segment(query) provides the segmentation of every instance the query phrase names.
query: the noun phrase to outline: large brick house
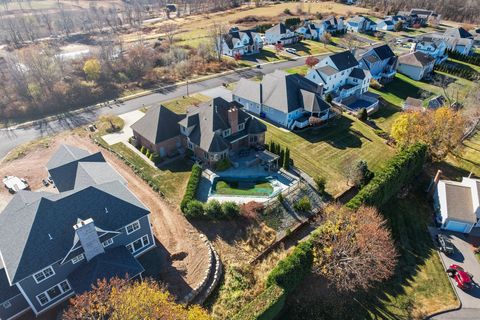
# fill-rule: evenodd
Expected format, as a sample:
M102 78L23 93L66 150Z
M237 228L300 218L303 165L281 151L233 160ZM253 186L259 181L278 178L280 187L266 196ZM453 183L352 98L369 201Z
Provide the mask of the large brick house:
M155 151L162 150L169 154L180 152L186 149L190 150L197 159L210 165L234 155L240 150L264 144L266 126L242 110L242 105L224 100L223 98L217 97L208 102L197 107L190 107L185 115L178 115L162 106L156 108L152 113L159 116L155 118L148 113L132 126L135 140ZM158 135L152 133L163 132L157 140Z

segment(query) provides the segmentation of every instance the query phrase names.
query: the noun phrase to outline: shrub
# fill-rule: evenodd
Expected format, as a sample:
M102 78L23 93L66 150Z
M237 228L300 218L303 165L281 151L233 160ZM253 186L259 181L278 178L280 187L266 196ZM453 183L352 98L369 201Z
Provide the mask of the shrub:
M284 201L284 197L282 193L279 193L277 197L277 200L281 203L285 202Z
M240 209L238 205L234 202L228 201L227 202L223 202L221 205L221 210L223 214L224 217L229 218L233 218L239 215Z
M291 15L291 13L290 9L286 8L287 9L284 9L283 13L286 14Z
M273 285L268 287L256 297L253 301L249 303L236 314L233 318L235 320L249 320L253 319L262 320L272 320L277 318L279 314L282 310L284 306L286 297L285 290L280 287L276 285Z
M314 179L315 185L316 183L317 191L322 194L325 192L326 182L326 178L322 176L316 176Z
M292 292L304 278L304 277L310 273L313 263L313 247L311 241L307 240L299 243L292 253L278 263L276 267L269 273L266 283L267 286L277 285L285 289L287 294Z
M361 108L358 113L357 116L358 119L362 121L366 121L368 117L368 113L366 109L365 108Z
M224 171L230 168L231 166L231 162L227 159L223 159L221 160L215 164L215 169L218 171Z
M146 156L146 157L150 158L151 152L149 149L147 149L145 154Z
M222 207L219 201L214 199L215 200L211 200L204 205L204 213L209 217L219 217L223 214L222 211Z
M191 174L189 178L189 179L186 190L180 206L183 213L184 211L185 214L185 210L189 202L195 199L196 194L200 181L202 169L198 164L194 164L192 167Z
M311 204L309 198L306 196L305 196L301 198L301 199L294 203L294 209L300 212L307 212L311 210Z
M249 202L241 205L240 210L240 214L245 217L251 219L256 219L258 216L264 209L264 205L261 203L253 201Z
M140 150L142 154L146 154L147 148L145 146L141 146L141 149Z
M190 218L199 218L204 216L204 207L203 203L197 200L193 200L189 201L184 210L185 217L186 216Z
M406 184L411 182L414 177L418 175L421 171L425 162L427 153L427 148L425 144L417 143L408 148L401 151L391 159L387 163L383 170L375 174L375 176L359 193L346 204L347 207L355 210L359 208L362 204L380 207L384 204Z

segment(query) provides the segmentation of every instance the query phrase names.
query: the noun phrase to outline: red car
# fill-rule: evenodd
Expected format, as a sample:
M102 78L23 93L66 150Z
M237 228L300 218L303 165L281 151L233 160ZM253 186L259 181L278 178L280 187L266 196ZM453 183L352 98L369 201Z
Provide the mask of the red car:
M467 272L461 267L455 264L453 264L447 269L447 273L456 281L458 287L462 289L463 290L468 290L472 288L473 286L473 275Z

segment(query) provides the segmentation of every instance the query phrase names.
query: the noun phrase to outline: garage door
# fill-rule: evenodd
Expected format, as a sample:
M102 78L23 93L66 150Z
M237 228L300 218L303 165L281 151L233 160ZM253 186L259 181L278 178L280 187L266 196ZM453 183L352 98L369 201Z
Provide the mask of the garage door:
M453 231L460 232L464 233L469 232L471 227L470 224L465 223L461 222L453 221L449 221L445 229Z

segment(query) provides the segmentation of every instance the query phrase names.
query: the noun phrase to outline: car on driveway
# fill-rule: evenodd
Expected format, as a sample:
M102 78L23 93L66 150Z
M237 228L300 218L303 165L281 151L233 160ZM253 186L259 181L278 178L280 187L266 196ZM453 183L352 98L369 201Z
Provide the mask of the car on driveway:
M458 287L463 290L468 290L472 288L473 286L473 275L465 271L462 267L455 264L452 264L447 270L448 275L452 278L454 279L457 284Z
M454 247L452 243L448 237L442 234L438 234L437 233L436 238L439 248L440 251L445 253L447 255L452 255L454 252Z
M286 48L285 51L292 54L296 54L297 52L297 50L293 48Z

